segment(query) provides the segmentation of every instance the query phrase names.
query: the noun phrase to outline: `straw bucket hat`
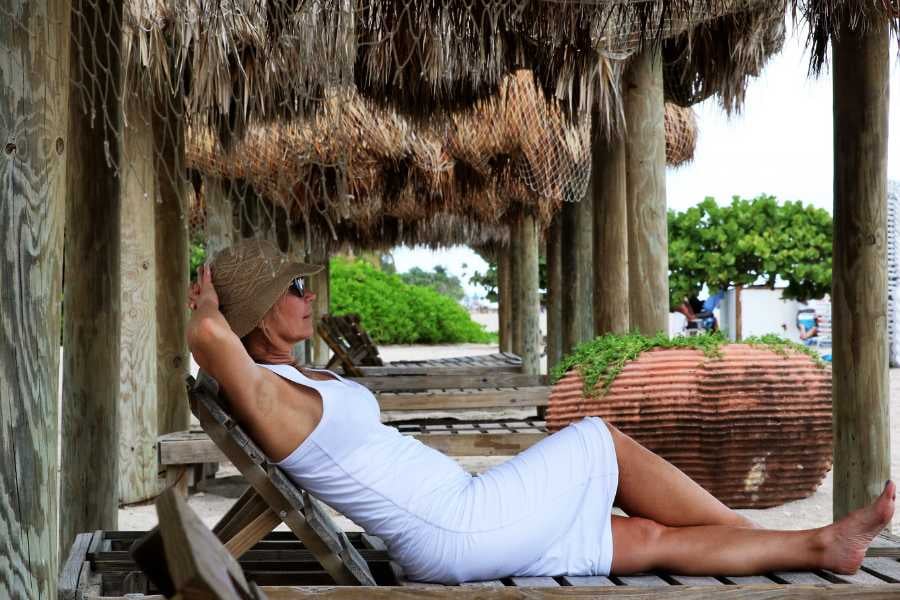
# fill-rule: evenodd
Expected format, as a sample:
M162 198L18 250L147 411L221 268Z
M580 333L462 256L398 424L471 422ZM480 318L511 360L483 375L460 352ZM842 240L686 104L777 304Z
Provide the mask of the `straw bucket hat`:
M212 279L219 299L219 308L237 337L244 337L256 327L266 313L285 292L296 277L312 275L322 270L324 266L291 261L271 241L254 239L240 242L219 252L211 262Z

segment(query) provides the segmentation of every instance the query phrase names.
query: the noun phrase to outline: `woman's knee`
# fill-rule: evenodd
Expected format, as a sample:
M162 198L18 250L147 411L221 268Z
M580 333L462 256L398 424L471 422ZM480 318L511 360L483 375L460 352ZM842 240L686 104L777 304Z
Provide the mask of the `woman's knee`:
M613 516L612 521L613 543L613 559L612 572L618 574L634 573L654 568L656 564L657 551L660 545L660 541L667 527L653 520L639 517L625 517Z

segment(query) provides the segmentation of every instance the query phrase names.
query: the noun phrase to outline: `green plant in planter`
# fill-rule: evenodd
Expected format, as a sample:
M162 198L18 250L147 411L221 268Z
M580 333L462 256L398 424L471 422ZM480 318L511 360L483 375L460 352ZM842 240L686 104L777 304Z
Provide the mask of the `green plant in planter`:
M721 345L732 343L720 332L691 336L670 337L663 332L650 337L638 333L620 334L606 334L578 346L552 369L551 380L554 384L573 368L577 368L584 381L584 392L587 397L605 394L627 363L636 359L644 352L654 349L686 348L700 350L709 358L721 357ZM768 349L783 356L793 351L805 354L814 359L821 369L826 365L815 352L809 348L773 334L745 339L741 343Z

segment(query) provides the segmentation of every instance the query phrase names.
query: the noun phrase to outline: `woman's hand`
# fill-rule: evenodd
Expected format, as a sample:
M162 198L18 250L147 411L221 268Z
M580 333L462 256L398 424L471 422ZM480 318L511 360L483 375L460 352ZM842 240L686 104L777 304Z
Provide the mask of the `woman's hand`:
M197 281L189 287L189 300L188 305L191 310L196 310L202 306L209 306L217 310L219 306L219 299L212 281L211 268L207 265L201 265L197 271Z

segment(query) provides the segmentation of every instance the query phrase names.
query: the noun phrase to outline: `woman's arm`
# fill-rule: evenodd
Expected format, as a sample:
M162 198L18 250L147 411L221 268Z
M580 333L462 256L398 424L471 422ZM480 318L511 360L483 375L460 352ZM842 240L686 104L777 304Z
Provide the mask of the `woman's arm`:
M187 326L187 341L194 358L200 367L217 381L228 396L232 403L259 399L264 392L268 380L263 377L262 369L258 368L219 310L219 300L213 284L210 266L201 266L198 270L198 281L189 289L189 305L193 312Z

